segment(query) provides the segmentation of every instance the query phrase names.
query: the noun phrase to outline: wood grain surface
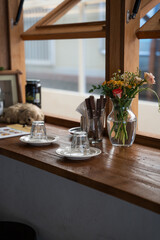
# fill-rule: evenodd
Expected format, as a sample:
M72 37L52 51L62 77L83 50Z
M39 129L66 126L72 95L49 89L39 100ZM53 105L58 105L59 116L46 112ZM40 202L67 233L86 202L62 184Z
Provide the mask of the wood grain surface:
M152 16L145 24L136 31L136 35L138 39L147 39L151 38L152 39L156 38L160 38L160 10Z
M25 61L25 55L24 42L21 38L20 35L23 31L23 11L22 13L19 20L18 24L15 26L13 26L13 21L14 21L17 14L17 11L19 6L20 0L8 0L8 7L7 5L8 13L8 29L9 33L8 37L9 41L9 49L10 59L9 57L10 63L10 68L8 69L12 70L19 69L19 70L22 74L21 76L21 80L19 83L21 91L20 90L21 94L22 102L25 102L25 88L26 80Z
M140 10L140 17L142 18L153 8L159 3L159 0L143 0L141 1Z
M47 124L47 132L49 136L59 135L59 140L57 144L53 144L45 147L36 147L25 144L19 141L19 137L5 139L0 141L0 154L4 155L25 163L47 171L90 187L124 200L155 212L160 213L160 150L137 144L133 144L133 146L129 148L117 147L113 147L107 138L103 138L103 142L93 146L100 148L102 150L102 154L98 156L85 161L71 161L57 155L55 150L60 147L68 146L70 145L71 137L67 128L53 125Z

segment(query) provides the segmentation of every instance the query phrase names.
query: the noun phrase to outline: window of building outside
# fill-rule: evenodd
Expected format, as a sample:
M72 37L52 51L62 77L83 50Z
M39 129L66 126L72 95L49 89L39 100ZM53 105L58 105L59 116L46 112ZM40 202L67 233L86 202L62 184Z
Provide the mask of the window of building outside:
M40 79L42 86L42 107L45 112L51 114L66 118L71 118L76 120L80 120L80 115L76 112L76 108L89 94L88 92L92 85L93 84L102 83L105 78L105 39L94 39L53 40L37 41L25 41L26 69L27 79ZM102 0L82 0L66 14L54 24L61 24L79 22L100 21L105 20L106 1ZM157 103L154 95L149 92L143 92L140 96L139 106L138 129L141 131L156 134L160 134L159 122L160 118L158 111ZM156 76L156 84L153 89L160 95L160 75L158 66L160 61L160 39L146 39L144 40L140 40L140 67L142 74L146 71L151 72ZM63 1L56 0L38 1L26 0L24 4L24 30L26 30L50 11ZM160 8L160 3L141 20L141 26L149 18Z

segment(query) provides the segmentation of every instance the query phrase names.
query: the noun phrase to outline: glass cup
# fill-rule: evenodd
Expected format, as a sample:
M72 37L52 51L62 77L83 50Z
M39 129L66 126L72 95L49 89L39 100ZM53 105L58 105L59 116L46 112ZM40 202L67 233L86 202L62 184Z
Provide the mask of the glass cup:
M46 130L45 126L44 121L33 121L32 123L31 134L31 138L35 140L47 140Z
M74 154L81 155L85 155L90 153L90 147L87 133L84 131L77 131L79 132L75 132L72 138L71 147L71 153Z
M93 142L91 143L96 143L101 142L103 138L104 122L104 117L103 115L99 117L95 117L93 118L88 120L88 127L87 132L88 130L88 135L89 141Z

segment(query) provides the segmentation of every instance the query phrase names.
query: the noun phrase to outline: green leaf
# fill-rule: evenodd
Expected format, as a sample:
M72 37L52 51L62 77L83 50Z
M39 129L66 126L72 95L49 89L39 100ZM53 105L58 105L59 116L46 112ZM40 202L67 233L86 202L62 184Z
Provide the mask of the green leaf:
M0 71L3 71L4 69L4 67L0 66Z

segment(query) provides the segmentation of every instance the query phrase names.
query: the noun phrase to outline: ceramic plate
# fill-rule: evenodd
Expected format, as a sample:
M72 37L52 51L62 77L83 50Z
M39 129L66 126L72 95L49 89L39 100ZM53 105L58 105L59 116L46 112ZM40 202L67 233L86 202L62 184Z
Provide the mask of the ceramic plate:
M64 157L65 157L71 160L85 160L98 155L101 154L101 150L100 149L91 147L90 149L90 153L89 154L85 154L85 155L81 153L77 154L78 153L72 153L70 152L70 148L68 147L64 148L60 148L56 150L56 153L61 156Z
M45 140L46 139L42 140L35 140L31 138L30 139L30 135L26 136L22 136L20 139L21 142L29 144L35 146L43 146L50 145L52 143L57 142L57 141L59 137L56 136L52 137L46 137L49 139Z
M72 128L68 130L70 134L74 134L76 132L81 131L81 128L79 127L75 127L73 128Z

